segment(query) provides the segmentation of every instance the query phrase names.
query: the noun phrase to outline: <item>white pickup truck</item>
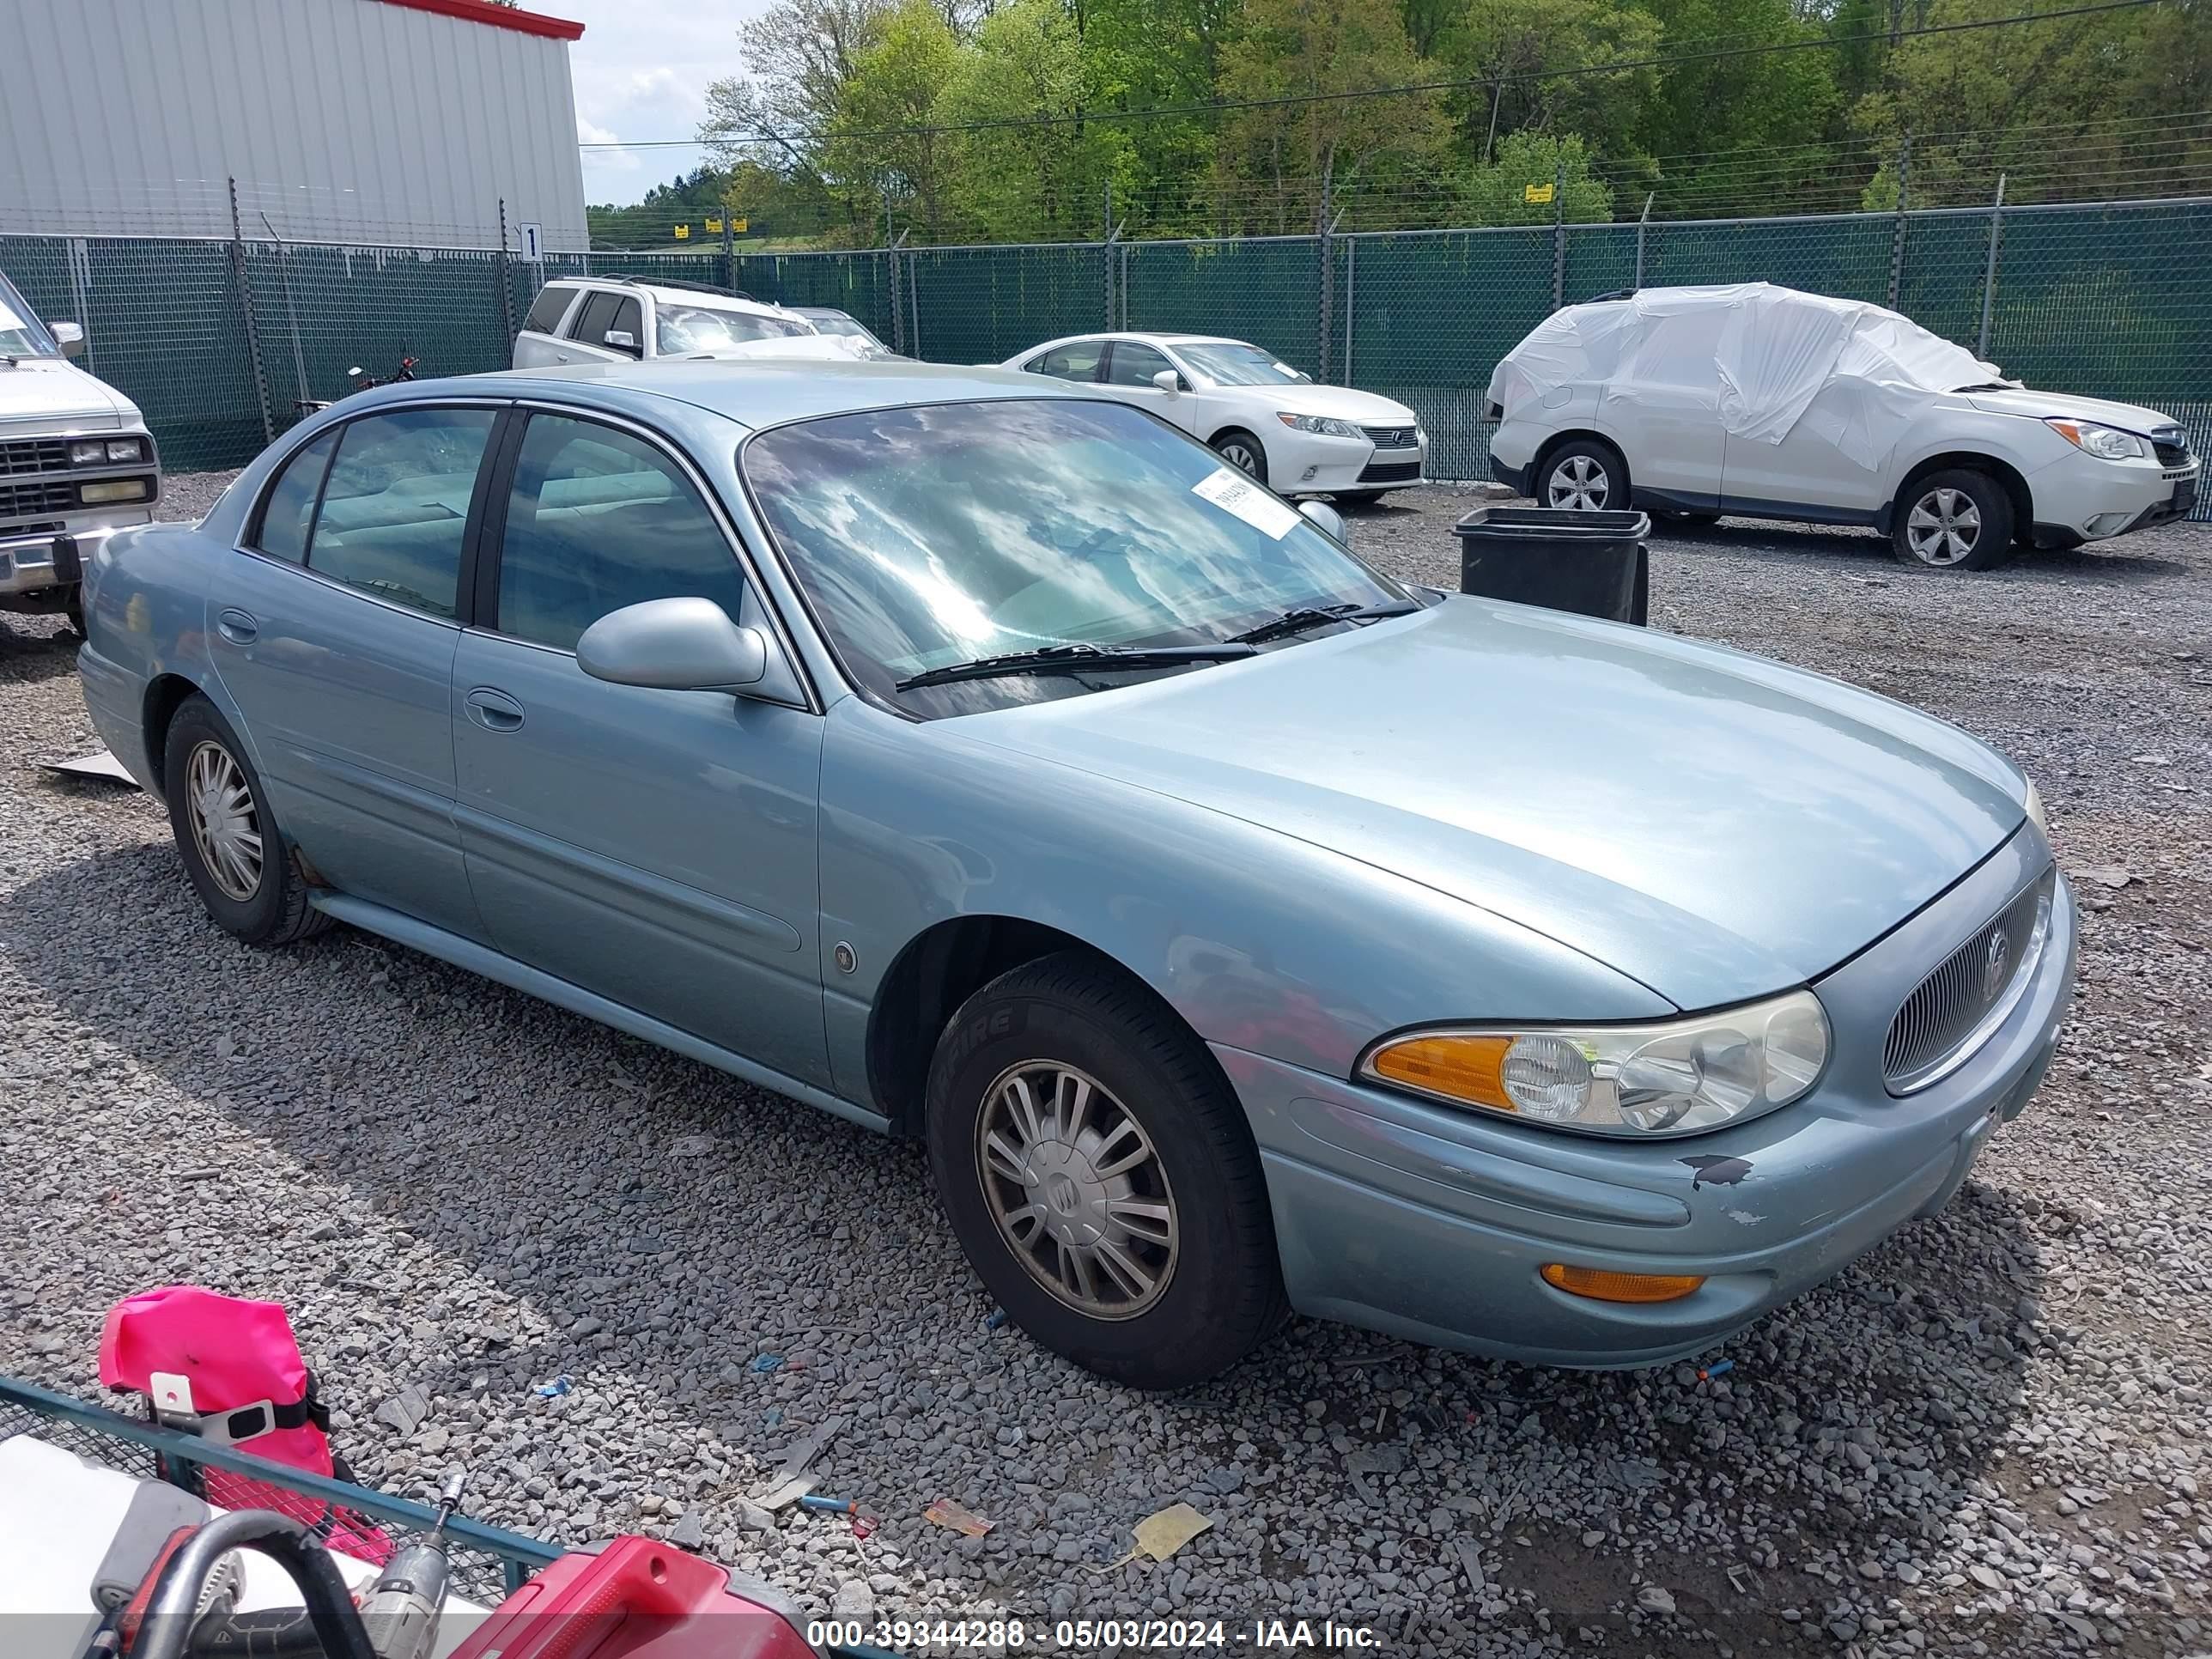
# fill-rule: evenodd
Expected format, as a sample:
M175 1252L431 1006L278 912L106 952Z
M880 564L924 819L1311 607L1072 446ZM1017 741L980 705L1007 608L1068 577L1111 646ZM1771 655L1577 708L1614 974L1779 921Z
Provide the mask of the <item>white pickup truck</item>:
M42 323L5 276L0 272L0 611L33 613L64 612L82 634L81 574L100 540L120 528L148 522L160 491L159 455L139 410L130 400L67 360L82 350L82 329L74 322Z

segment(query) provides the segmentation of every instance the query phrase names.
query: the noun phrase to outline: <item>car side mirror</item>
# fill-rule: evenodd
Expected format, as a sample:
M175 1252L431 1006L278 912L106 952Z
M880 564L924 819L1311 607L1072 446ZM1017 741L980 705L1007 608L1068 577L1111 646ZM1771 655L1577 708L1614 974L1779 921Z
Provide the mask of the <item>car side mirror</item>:
M48 323L48 329L64 356L74 357L82 355L84 348L84 331L76 321L55 320Z
M1179 372L1171 368L1156 373L1152 378L1152 384L1158 388L1171 396L1176 395L1186 388L1183 380Z
M604 343L611 348L634 353L639 350L638 342L635 334L627 330L608 330L604 336Z
M1349 532L1346 522L1336 508L1324 502L1313 500L1307 500L1299 503L1298 511L1307 520L1339 543L1349 546Z
M605 682L655 689L737 691L761 682L768 668L768 645L760 630L735 624L720 605L705 598L684 597L645 601L610 612L586 629L575 647L578 664L586 674Z

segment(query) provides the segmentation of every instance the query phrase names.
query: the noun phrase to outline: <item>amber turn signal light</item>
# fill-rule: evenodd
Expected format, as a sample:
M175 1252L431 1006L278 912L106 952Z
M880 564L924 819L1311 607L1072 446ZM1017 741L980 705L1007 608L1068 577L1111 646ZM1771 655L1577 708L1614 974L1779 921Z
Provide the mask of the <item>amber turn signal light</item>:
M1512 1036L1449 1034L1416 1037L1377 1050L1369 1063L1374 1075L1402 1085L1509 1112L1518 1109L1504 1090L1502 1069L1504 1059L1515 1039Z
M1695 1292L1705 1281L1703 1275L1653 1275L1608 1271L1549 1262L1540 1268L1540 1277L1547 1283L1568 1293L1591 1299L1623 1304L1660 1304L1680 1299Z

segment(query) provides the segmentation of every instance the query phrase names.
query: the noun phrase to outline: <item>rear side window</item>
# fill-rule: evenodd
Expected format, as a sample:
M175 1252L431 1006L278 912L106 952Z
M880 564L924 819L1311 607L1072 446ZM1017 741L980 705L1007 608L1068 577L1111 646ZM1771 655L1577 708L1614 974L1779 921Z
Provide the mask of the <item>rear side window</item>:
M624 431L578 418L533 414L515 462L514 482L507 505L499 570L497 628L510 637L571 650L586 627L616 609L655 599L699 596L716 602L734 622L742 616L743 578L735 556L704 501L674 461L655 447Z
M1095 380L1105 343L1093 340L1073 343L1046 352L1025 365L1030 371L1072 380L1088 382Z
M357 419L343 427L313 526L307 563L310 570L379 598L443 618L455 617L463 542L477 475L495 416L490 409L410 409Z
M544 289L532 307L524 324L525 331L547 334L554 334L576 291L574 288L554 285Z
M613 325L612 319L620 296L604 291L591 291L568 330L568 337L592 345L604 345L604 335Z
M253 544L267 556L296 564L305 562L314 509L338 434L329 432L299 450L285 465L264 501L259 528Z

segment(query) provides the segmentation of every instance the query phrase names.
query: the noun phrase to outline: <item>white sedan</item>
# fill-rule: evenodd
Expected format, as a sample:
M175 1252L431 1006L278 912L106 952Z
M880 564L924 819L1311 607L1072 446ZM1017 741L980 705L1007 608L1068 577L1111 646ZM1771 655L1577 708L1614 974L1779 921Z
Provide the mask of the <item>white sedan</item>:
M1257 346L1237 340L1197 335L1114 332L1071 337L1042 343L1007 360L1005 366L1095 386L1102 394L1144 408L1205 441L1228 461L1285 495L1328 493L1341 499L1372 501L1391 489L1420 482L1428 441L1413 411L1391 399L1347 387L1322 385Z

